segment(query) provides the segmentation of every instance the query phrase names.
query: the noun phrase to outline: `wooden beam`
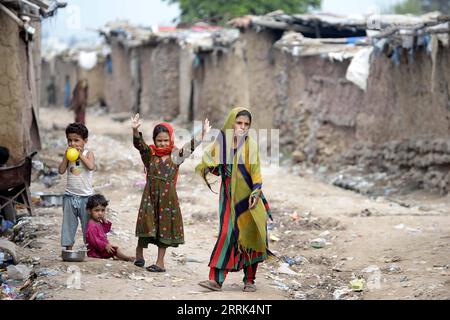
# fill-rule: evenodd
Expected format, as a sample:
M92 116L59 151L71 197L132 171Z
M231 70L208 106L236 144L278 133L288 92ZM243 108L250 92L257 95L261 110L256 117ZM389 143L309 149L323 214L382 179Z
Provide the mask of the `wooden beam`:
M48 10L50 6L47 1L43 0L27 0L30 2L34 3L34 4L39 6L40 8L44 10Z
M23 28L24 26L24 22L15 15L15 14L2 4L0 2L0 10L2 11L15 21L17 22L19 26Z

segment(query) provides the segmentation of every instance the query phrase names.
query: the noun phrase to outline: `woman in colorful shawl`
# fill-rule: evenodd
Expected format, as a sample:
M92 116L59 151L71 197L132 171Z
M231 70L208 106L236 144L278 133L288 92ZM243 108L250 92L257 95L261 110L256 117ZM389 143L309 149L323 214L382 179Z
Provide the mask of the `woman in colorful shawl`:
M139 210L136 226L136 234L138 241L135 265L141 267L145 266L143 251L150 243L158 246L158 255L156 263L146 268L151 272L165 272L164 259L167 247L177 247L184 242L183 222L176 189L179 167L192 153L202 140L205 133L210 130L209 121L205 120L202 132L184 145L181 149L176 148L174 141L174 134L172 126L167 123L160 123L153 129L153 145L147 145L138 129L141 125L138 113L131 121L131 126L133 130L133 143L135 148L139 150L146 172L146 182Z
M258 147L256 142L249 134L252 118L250 111L243 108L235 108L229 114L217 138L204 152L201 163L196 167L196 172L202 176L207 184L211 188L206 178L208 172L221 177L219 216L219 235L211 256L209 265L210 269L209 280L200 282L199 285L211 290L220 291L228 272L235 272L244 269L244 291L251 292L256 290L255 281L256 271L259 263L265 260L269 255L267 236L267 218L271 216L269 206L262 192L262 181L260 169L260 160Z
M74 111L75 115L75 122L85 124L85 120L86 110L88 102L88 83L86 79L84 79L79 81L74 89L71 103L71 107Z

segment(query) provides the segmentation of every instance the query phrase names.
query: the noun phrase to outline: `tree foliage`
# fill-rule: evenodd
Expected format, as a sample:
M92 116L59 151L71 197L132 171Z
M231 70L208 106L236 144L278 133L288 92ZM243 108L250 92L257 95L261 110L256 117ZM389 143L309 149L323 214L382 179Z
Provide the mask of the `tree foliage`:
M233 18L245 15L263 15L276 10L283 10L286 14L303 13L308 11L312 8L320 8L321 0L162 0L172 4L178 4L181 11L180 22L187 22L205 21L213 23L223 23Z
M432 11L440 11L445 14L450 14L450 1L446 0L406 0L394 6L394 12L400 14L406 14L408 13L417 15Z

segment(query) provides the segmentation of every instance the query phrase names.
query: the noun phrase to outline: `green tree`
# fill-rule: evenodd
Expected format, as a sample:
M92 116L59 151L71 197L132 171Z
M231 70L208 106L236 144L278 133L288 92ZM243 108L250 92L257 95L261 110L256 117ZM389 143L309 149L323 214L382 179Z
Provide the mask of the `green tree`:
M172 4L178 4L181 11L180 22L186 22L207 21L213 23L217 23L221 24L233 18L249 14L254 15L262 15L277 10L283 10L286 14L304 13L313 8L320 8L321 4L321 0L162 0Z
M420 0L407 0L394 6L394 10L393 11L398 14L413 14L418 15L423 13Z
M448 0L406 0L394 6L393 9L394 12L400 14L406 14L408 13L417 15L432 11L439 11L446 14L450 14L450 5Z

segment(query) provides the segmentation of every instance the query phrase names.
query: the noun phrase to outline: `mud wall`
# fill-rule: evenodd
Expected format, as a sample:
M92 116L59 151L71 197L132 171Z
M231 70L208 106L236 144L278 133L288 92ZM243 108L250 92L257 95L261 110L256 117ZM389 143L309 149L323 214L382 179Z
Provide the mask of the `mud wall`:
M241 33L240 39L229 48L221 50L221 49L197 55L198 60L193 71L194 99L193 113L196 120L200 120L207 116L215 127L220 127L229 111L234 106L248 107L254 115L253 128L258 129L271 129L273 125L273 117L276 104L276 99L274 71L276 67L274 56L273 44L278 40L279 34L271 32L257 32L251 30Z
M104 95L105 88L105 84L104 84L106 76L105 75L105 67L104 62L100 60L97 64L93 69L87 70L80 68L78 68L79 79L87 79L89 87L88 105L94 105L98 104L101 99L105 100L105 93Z
M113 69L110 85L107 89L111 92L107 97L107 103L109 106L111 112L128 112L132 109L133 103L133 85L132 83L130 59L131 55L131 49L125 47L119 43L113 40L111 47L111 53Z
M160 43L156 46L148 45L139 48L138 54L139 54L141 70L140 69L141 80L141 112L145 117L155 119L161 119L167 121L172 121L179 115L180 109L180 56L181 48L174 42L168 42Z
M38 102L37 88L39 88L40 64L34 66L32 72L29 66L29 61L27 53L28 49L28 45L21 37L21 31L16 22L2 12L0 12L0 53L0 104L0 145L7 147L10 151L10 158L8 165L23 159L25 155L35 150L40 149L40 142L37 121L39 107ZM29 45L32 46L31 55L35 61L40 61L40 38L37 36L34 43ZM37 33L40 33L40 25L36 23L33 26L37 28ZM34 103L35 113L33 110L33 99Z
M235 45L226 52L220 51L198 54L193 74L193 99L194 103L193 112L195 120L201 120L208 116L214 128L220 128L227 113L234 106L249 106L250 102L248 78L246 72L244 42L238 41Z
M49 107L50 103L48 97L48 89L51 83L51 74L52 76L51 67L51 62L46 60L47 59L42 59L41 62L41 72L40 93L40 106L43 107Z
M54 71L53 75L55 80L56 96L56 102L55 107L62 108L64 107L65 91L65 81L67 75L70 79L71 89L72 93L79 78L77 62L69 59L67 59L62 56L57 56L54 61Z
M368 141L376 143L409 138L434 137L447 137L450 132L450 49L441 47L436 56L436 63L433 67L432 58L424 49L415 52L413 61L408 60L407 52L403 52L401 62L398 66L383 54L373 56L367 92L363 97L356 123L356 136L358 141Z
M253 127L259 129L273 129L273 119L277 102L276 90L274 90L276 83L276 53L273 45L281 36L281 32L267 31L258 32L251 30L246 32L241 32L241 38L245 45L245 54L244 58L246 63L245 69L245 73L248 80L249 100L248 106L254 114L254 120Z
M303 161L320 162L329 160L335 153L340 153L351 145L355 140L355 125L359 104L363 97L363 92L354 85L346 80L345 76L349 61L334 62L320 56L302 57L295 57L278 49L276 56L276 82L277 104L275 108L273 125L280 129L280 143L284 152L293 153L297 160Z
M411 138L432 138L447 137L450 132L449 74L450 66L450 54L448 48L441 48L436 57L436 64L433 68L431 56L426 53L424 49L415 52L413 61L404 54L400 64L395 64L382 53L372 56L368 88L365 92L346 80L345 76L349 61L340 62L319 56L309 57L296 57L278 50L276 60L277 65L276 76L277 104L275 108L274 126L282 129L281 145L284 152L292 152L297 160L325 163L334 161L346 150L350 148L356 143L367 143L382 144L390 141Z

